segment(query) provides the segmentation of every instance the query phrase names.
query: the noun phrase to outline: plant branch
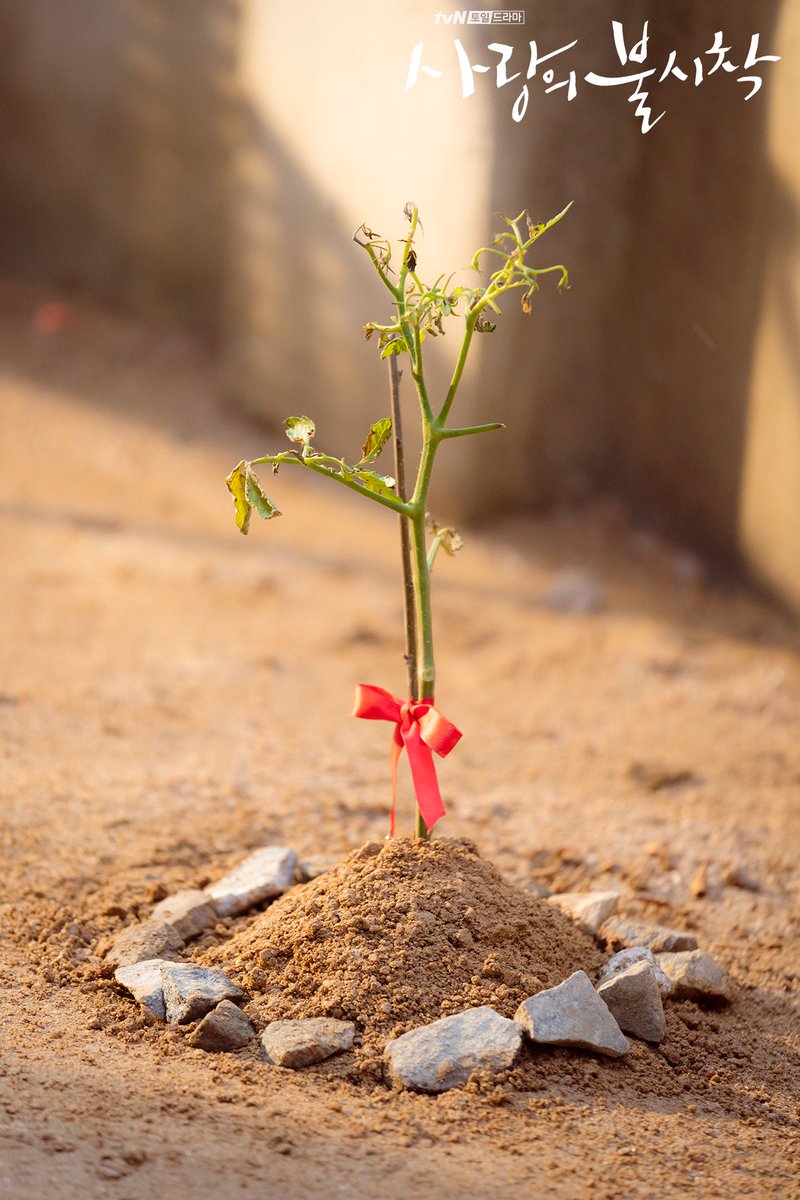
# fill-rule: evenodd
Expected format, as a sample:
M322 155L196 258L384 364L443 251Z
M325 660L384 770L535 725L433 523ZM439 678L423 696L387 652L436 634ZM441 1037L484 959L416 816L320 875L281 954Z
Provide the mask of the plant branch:
M454 438L498 430L503 429L507 426L500 422L492 422L468 427L463 427L447 428L441 429L439 435L441 439Z
M446 397L438 417L439 426L444 426L459 385L467 359L477 319L480 313L480 308L476 304L468 313L465 319L466 328Z
M365 497L406 517L411 516L414 510L411 505L396 498L382 495L369 489L353 479L349 479L340 473L316 462L305 459L289 457L283 457L279 455L267 455L250 461L251 465L270 464L282 466L287 465L294 465L306 468L333 480Z

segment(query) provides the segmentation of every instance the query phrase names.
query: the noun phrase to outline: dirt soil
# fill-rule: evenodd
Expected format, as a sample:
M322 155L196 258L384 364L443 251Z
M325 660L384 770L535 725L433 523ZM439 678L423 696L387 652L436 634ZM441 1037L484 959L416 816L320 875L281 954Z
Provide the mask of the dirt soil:
M152 1024L112 978L99 953L110 937L176 889L203 885L257 847L271 843L340 858L387 834L390 726L349 717L356 682L404 690L396 532L391 516L321 481L282 474L272 483L284 518L239 535L223 480L234 463L279 443L221 410L211 359L201 348L76 304L53 319L36 293L0 288L0 523L3 567L0 672L3 840L0 1024L0 1192L7 1198L243 1197L468 1198L790 1197L798 1194L800 1061L797 847L800 843L800 638L795 624L699 559L633 525L623 508L609 504L545 519L512 519L467 536L462 554L435 567L440 708L465 734L439 771L448 815L436 829L457 850L431 848L438 865L390 938L390 908L410 878L407 842L380 851L386 874L371 896L359 946L375 956L360 973L335 939L311 942L293 969L280 942L314 896L322 919L341 874L297 890L264 912L229 920L193 952L231 965L263 1020L292 1008L316 1014L372 1005L358 1054L296 1072L270 1067L253 1048L217 1056L188 1047L185 1030ZM604 952L560 915L526 933L536 884L555 890L618 889L626 915L690 930L730 973L738 992L729 1008L669 1003L667 1040L614 1061L582 1052L527 1050L517 1069L437 1097L393 1092L382 1079L378 1046L391 1032L475 1001L513 1010L521 990L555 982L578 964L595 973ZM548 587L578 569L604 592L599 612L561 612L544 603ZM456 854L476 899L467 936L444 920L452 881L441 863ZM413 803L405 773L398 804L400 831L411 832ZM430 952L433 937L449 938L447 972ZM273 945L284 991L275 990L266 944Z

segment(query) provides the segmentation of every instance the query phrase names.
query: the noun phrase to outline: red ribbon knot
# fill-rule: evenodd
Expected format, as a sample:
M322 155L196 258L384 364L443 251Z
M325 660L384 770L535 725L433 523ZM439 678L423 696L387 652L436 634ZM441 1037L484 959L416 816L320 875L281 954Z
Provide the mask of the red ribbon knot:
M392 744L392 797L390 833L394 837L398 759L404 747L407 751L418 808L429 832L445 812L440 793L432 751L443 757L450 753L463 734L435 707L433 698L416 701L403 701L384 689L370 685L357 685L353 715L360 718L390 721L395 725Z

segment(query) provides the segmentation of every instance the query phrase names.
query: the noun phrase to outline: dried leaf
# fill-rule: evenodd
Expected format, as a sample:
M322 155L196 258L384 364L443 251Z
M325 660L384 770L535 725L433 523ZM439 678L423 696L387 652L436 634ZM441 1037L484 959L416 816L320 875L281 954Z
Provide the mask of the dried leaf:
M428 527L434 538L438 538L440 546L448 555L453 556L463 548L463 540L459 532L456 528L451 526L445 527L441 527L428 514Z
M251 511L251 506L246 494L248 464L242 460L233 470L226 479L226 484L233 497L235 508L235 517L237 526L243 534L247 534L249 526Z
M380 454L391 435L392 423L390 418L384 418L371 425L368 436L362 447L362 456L359 465L373 462Z
M299 417L290 417L284 423L286 426L286 434L290 441L307 446L315 433L315 425L312 419L307 416L301 416Z
M282 515L265 493L259 480L252 470L248 468L245 487L245 494L247 502L262 518L268 520Z

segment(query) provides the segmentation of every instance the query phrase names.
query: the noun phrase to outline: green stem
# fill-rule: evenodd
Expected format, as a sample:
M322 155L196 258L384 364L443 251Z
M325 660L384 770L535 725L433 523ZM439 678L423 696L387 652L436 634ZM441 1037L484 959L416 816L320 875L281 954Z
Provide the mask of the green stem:
M403 330L411 362L412 375L418 395L424 426L433 422L433 413L428 394L424 376L420 332L417 326L403 320Z
M480 312L480 306L476 306L466 315L466 328L446 397L438 418L439 426L444 427L462 376L468 355L476 322Z
M447 439L493 431L506 428L504 424L500 422L493 422L489 423L465 427L458 427L443 429L439 432L442 439Z
M432 541L427 553L427 561L428 571L432 572L435 561L439 550L446 535L441 533L435 536Z
M417 678L417 639L414 597L414 584L409 519L401 514L399 519L400 531L405 627L405 658L408 674L408 697L413 699ZM399 370L396 355L389 358L390 400L396 483L399 499L406 501L405 459L399 389L401 374Z
M430 571L427 559L424 507L410 519L413 576L414 584L415 620L417 632L417 674L414 700L433 699L435 687L435 668L431 603ZM430 835L418 806L415 821L415 839L430 840ZM424 449L429 449L429 442Z
M416 694L413 699L419 700L430 699L434 697L436 675L434 654L431 603L431 577L427 557L425 515L421 512L411 518L412 561L415 593L415 612L418 635L418 648Z

